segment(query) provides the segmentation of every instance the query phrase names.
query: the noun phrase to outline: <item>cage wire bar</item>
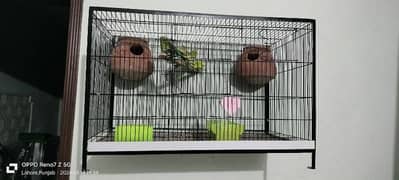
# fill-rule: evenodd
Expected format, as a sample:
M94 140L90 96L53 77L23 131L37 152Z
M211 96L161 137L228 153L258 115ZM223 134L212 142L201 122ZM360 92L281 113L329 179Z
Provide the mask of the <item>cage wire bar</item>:
M315 142L315 21L308 19L254 17L200 14L96 7L91 7L89 15L87 62L86 67L86 85L84 125L84 169L88 154L112 153L119 150L106 151L98 150L91 151L97 142L102 146L129 143L137 144L163 142L218 142L214 134L209 132L209 123L214 122L230 122L240 125L231 127L223 136L236 136L237 128L244 127L242 134L234 141L255 143L260 142ZM118 76L111 68L112 50L123 37L139 37L148 42L153 64L153 73L141 81L126 80ZM265 85L253 86L238 78L234 69L245 47L256 45L269 46L277 69L275 78ZM197 51L197 56L205 65L202 71L193 74L181 69L159 56L162 54L160 40L164 37L169 39L178 47L184 47L189 51ZM135 133L140 138L117 141L115 135L118 127L139 126ZM222 100L231 97L241 103L234 114L228 113L221 105ZM291 152L302 149L285 147L281 149ZM224 123L216 128L230 128ZM130 136L126 130L121 132L123 136ZM307 151L314 155L315 147ZM155 146L154 152L161 152ZM130 64L131 59L125 58ZM152 129L152 134L147 128ZM227 137L223 140L231 140Z

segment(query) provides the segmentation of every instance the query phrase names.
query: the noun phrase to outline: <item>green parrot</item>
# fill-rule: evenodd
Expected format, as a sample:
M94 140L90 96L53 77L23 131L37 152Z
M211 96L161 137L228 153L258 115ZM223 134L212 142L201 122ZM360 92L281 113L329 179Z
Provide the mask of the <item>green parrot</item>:
M181 66L185 69L192 72L200 72L204 69L205 65L205 62L201 60L197 59L198 52L195 50L191 50L191 52L188 48L184 47L176 47L173 43L172 41L165 37L161 37L160 39L161 53L160 57L173 63L177 66Z

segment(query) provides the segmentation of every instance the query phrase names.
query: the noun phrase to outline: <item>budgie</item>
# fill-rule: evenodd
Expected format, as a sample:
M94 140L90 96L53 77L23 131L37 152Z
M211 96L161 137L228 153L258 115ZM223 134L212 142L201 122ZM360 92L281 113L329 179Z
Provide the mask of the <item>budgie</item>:
M191 51L185 47L176 47L173 43L172 41L165 37L161 37L160 39L161 53L160 58L162 58L169 61L177 66L180 66L184 68L189 71L195 72L199 72L203 70L205 66L205 62L196 58L198 53L196 50L191 50Z

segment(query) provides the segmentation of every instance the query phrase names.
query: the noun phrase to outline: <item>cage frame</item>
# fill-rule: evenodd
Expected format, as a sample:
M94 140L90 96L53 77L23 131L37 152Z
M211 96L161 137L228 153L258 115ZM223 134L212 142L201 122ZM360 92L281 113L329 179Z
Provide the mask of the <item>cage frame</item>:
M205 13L198 13L186 12L155 10L132 9L95 6L90 6L89 8L87 42L86 73L85 71L86 78L85 89L83 133L82 160L82 171L88 171L88 156L105 155L130 155L153 154L197 154L220 153L311 153L311 165L307 168L312 169L316 169L316 151L317 147L316 144L317 140L316 97L316 50L317 46L316 35L316 20L308 18L267 17L257 16L228 15ZM252 148L223 149L223 148L208 150L204 149L188 150L183 149L163 150L141 150L133 151L126 149L114 151L115 150L103 151L88 151L88 130L89 121L88 114L90 104L89 100L90 88L90 69L89 65L90 61L92 39L91 37L92 31L93 15L94 11L104 11L136 13L147 13L157 15L177 15L184 16L184 15L196 17L220 17L236 19L249 18L256 20L271 20L293 22L301 22L310 23L312 27L312 68L311 80L312 84L311 88L312 94L312 109L311 116L312 120L311 124L312 140L314 144L314 148L302 148L290 149L278 148L260 149ZM265 112L265 122L269 115L269 103L266 103ZM265 101L268 102L269 98L268 93L270 89L266 88L265 94ZM114 86L114 75L112 75L111 81L111 85ZM111 112L113 112L113 103L111 103ZM165 141L164 144L171 143L170 141ZM115 88L116 87L112 87L112 94ZM268 123L265 123L266 128L268 128ZM155 143L153 142L142 142L145 143ZM111 96L112 100L115 96Z

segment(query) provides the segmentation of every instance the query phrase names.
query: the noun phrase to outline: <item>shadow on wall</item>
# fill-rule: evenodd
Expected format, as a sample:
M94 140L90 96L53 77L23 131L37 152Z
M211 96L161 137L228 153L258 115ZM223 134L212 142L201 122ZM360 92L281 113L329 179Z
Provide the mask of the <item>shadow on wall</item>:
M399 82L397 82L397 86L396 105L396 126L395 145L395 149L394 170L394 180L399 180ZM399 38L398 40L398 52L397 59L398 57L397 66L397 81L399 81Z
M266 154L178 154L174 155L151 155L129 156L96 156L88 160L88 169L97 171L101 174L109 174L154 173L168 173L179 172L183 173L188 172L208 172L219 171L223 172L230 171L257 171L262 173L265 178L266 164Z

